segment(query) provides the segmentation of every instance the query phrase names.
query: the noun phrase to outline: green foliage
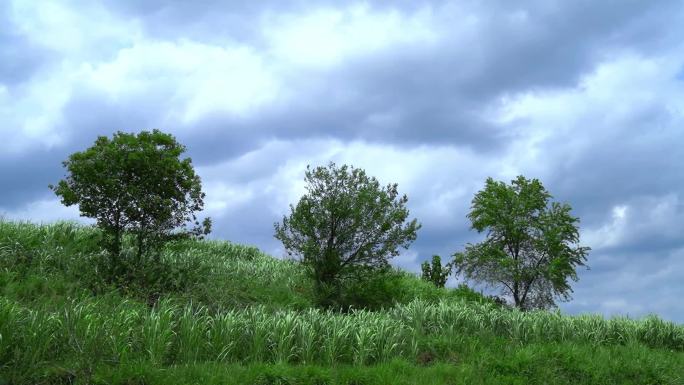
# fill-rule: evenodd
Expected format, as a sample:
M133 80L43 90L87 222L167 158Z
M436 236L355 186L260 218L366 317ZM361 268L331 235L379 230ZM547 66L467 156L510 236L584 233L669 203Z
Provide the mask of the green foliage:
M466 302L472 302L484 304L490 304L500 308L510 309L506 303L505 299L494 295L486 295L480 292L476 291L464 283L460 283L456 288L450 290L451 294L456 298L460 299Z
M335 301L333 307L346 311L350 309L364 309L376 311L389 308L403 301L405 296L407 282L404 274L391 268L384 268L382 269L362 269L354 276L348 279L348 282L343 282L339 297Z
M658 373L677 373L672 365L684 366L684 327L652 317L641 320L618 318L607 320L597 316L570 317L547 311L526 312L502 310L493 306L448 302L431 303L416 301L380 312L354 311L347 314L311 309L305 311L285 310L273 312L261 307L212 314L206 308L176 305L164 300L151 309L133 301L84 298L67 302L57 310L42 306L31 308L0 298L0 358L5 366L0 369L14 383L40 373L45 373L58 364L78 376L86 376L100 366L114 368L140 362L150 367L165 367L213 362L224 364L239 363L245 365L260 363L283 364L354 365L358 368L401 360L428 365L446 361L458 365L468 362L486 364L489 370L511 378L524 374L531 367L551 367L566 370L569 377L597 375L604 379L623 378L617 369L580 369L573 363L580 353L610 357L611 365L630 362L632 351L639 351L642 361L646 353L668 360L678 359L680 364L658 365L651 361L647 372L631 370L641 376L658 378Z
M388 267L388 259L399 254L399 247L407 248L415 239L417 230L421 227L416 220L406 222L409 214L406 195L399 197L396 183L382 188L376 178L367 176L363 170L345 165L338 167L331 163L326 167L307 168L305 175L307 192L295 206L291 206L291 214L275 225L275 237L282 242L289 255L298 257L309 269L315 284L319 304L325 307L335 306L342 293L343 285L355 276L359 269L380 269Z
M451 266L449 265L442 266L441 261L441 257L438 255L433 255L432 259L431 264L426 261L424 261L421 265L422 274L421 278L432 283L437 287L444 287L448 278L451 273Z
M153 303L158 298L171 298L180 303L192 302L215 311L227 308L241 308L257 303L273 308L306 308L312 305L312 287L304 272L296 262L278 260L263 253L256 248L220 241L181 239L168 243L161 251L156 264L133 270L129 274L150 274L146 277L134 276L127 285L117 287L104 281L108 255L102 252L97 242L98 229L71 223L60 223L45 225L0 221L0 295L26 303L44 300L59 307L65 299L86 295L106 295L112 292L147 303ZM122 258L135 253L124 243ZM148 282L144 286L138 282Z
M184 385L188 384L221 385L227 384L242 385L443 385L467 384L488 385L642 385L646 384L681 385L682 356L675 356L634 346L625 346L596 349L590 346L568 344L520 346L493 341L483 344L473 338L466 341L452 360L447 362L435 361L425 365L399 359L373 366L337 365L333 367L316 365L256 364L243 365L207 363L160 368L145 364L128 364L116 368L102 367L95 372L92 383L99 385L131 385L136 384L159 385Z
M684 327L652 316L637 320L623 317L608 319L595 315L565 316L557 312L508 310L464 285L454 289L439 288L406 272L389 270L374 284L358 289L367 293L353 299L376 311L352 309L345 313L314 309L311 281L297 262L271 258L254 248L216 241L181 240L165 245L159 258L175 269L186 270L198 263L202 274L179 292L168 291L150 308L139 295L104 286L96 296L88 288L96 267L93 262L100 249L91 236L99 230L70 223L38 225L0 221L0 384L175 384L195 383L386 384L449 384L458 383L515 384L681 384L684 371ZM379 306L373 305L376 298L385 298Z
M487 238L479 244L468 244L464 252L455 254L454 263L457 273L462 273L466 278L500 287L503 293L511 296L516 307L522 310L555 307L554 299L568 300L572 291L569 280L577 281L576 267L585 265L587 253L591 248L578 246L579 238L578 219L570 215L571 207L567 204L549 203L551 196L537 179L529 180L520 176L509 185L488 178L484 189L475 195L468 218L472 221L472 228L480 232L487 231Z
M132 134L117 132L111 139L103 136L97 138L94 145L82 152L75 152L63 163L69 174L55 186L50 186L66 206L78 205L81 215L95 219L101 231L100 243L109 251L110 260L106 263L107 273L111 280L122 285L128 284L133 276L140 278L140 270L155 264L159 249L169 240L190 234L201 236L209 232L211 223L208 219L200 226L194 213L203 209L203 197L200 179L195 173L190 158L180 159L186 148L175 141L173 136L156 130ZM134 254L126 259L122 257L126 234L133 237ZM184 231L188 221L194 221L197 227L189 231ZM155 272L144 271L145 275L151 275ZM142 285L155 283L142 281Z

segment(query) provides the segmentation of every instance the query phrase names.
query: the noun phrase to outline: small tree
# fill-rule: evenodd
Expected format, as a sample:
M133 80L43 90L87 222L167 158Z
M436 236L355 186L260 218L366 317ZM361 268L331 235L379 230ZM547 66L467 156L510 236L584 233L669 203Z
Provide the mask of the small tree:
M487 238L479 244L468 244L464 252L455 254L454 263L457 273L463 273L467 278L501 288L503 293L512 297L515 306L520 309L546 308L555 306L554 297L569 301L572 290L568 280L577 281L576 267L585 265L586 257L591 248L579 246L578 219L570 215L571 207L567 204L549 203L551 196L537 179L529 180L520 175L510 185L488 178L484 189L475 195L468 218L472 221L472 228L480 232L487 231Z
M175 141L173 136L155 130L151 132L144 131L137 134L116 132L111 139L100 135L91 148L72 154L63 164L69 174L55 186L49 186L61 199L62 203L68 206L78 204L82 216L96 219L97 225L103 232L103 245L110 253L112 274L116 275L121 267L121 251L124 234L131 234L134 239L136 262L160 247L171 238L192 234L200 236L208 233L211 222L206 218L202 226L197 222L195 213L203 208L203 194L199 176L195 174L190 158L180 159L186 148ZM196 228L191 231L185 231L186 222L194 221Z
M438 255L433 255L431 264L425 261L421 264L422 274L422 279L433 283L437 287L443 288L445 285L449 275L451 274L451 266L448 264L442 267L441 261L441 257Z
M362 276L359 272L388 266L388 259L399 254L398 247L406 248L416 239L416 233L420 226L415 219L408 222L407 196L399 197L396 183L382 188L375 178L367 176L363 170L345 165L337 167L331 162L327 167L307 168L305 178L307 191L296 206L290 206L291 214L275 225L275 237L281 241L289 255L299 257L304 265L309 267L322 306L333 306L340 295L341 284Z

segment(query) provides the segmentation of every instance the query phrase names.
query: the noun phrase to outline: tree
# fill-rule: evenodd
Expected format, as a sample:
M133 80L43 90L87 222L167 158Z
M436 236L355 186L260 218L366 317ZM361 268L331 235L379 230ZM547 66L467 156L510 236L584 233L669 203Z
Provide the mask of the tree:
M129 234L133 236L136 261L156 250L170 239L191 234L200 236L209 233L211 223L208 217L200 226L194 213L203 209L203 199L205 195L201 190L200 177L195 174L190 158L180 159L186 148L179 144L173 136L156 130L151 132L143 131L138 134L118 132L111 138L99 136L93 146L84 151L72 154L63 164L69 174L55 186L50 187L66 206L78 205L82 216L96 219L97 225L103 232L103 247L111 253L111 269L121 268L121 253L124 234ZM186 223L193 221L197 227L187 232Z
M445 285L449 275L451 274L451 266L449 265L442 266L441 261L441 257L438 255L433 255L431 264L425 261L421 264L422 274L422 279L433 283L437 287L443 288Z
M308 267L314 281L320 306L335 306L335 301L340 295L343 283L361 279L361 272L388 266L388 259L399 254L398 247L407 248L416 239L416 233L420 226L415 219L407 222L409 214L406 195L399 197L396 183L382 187L375 178L367 176L364 170L345 165L337 167L333 162L326 167L307 168L305 175L306 192L295 206L290 206L291 212L289 216L284 217L282 223L275 223L275 237L282 242L289 255L300 258L301 262Z
M484 188L475 195L468 218L472 221L472 228L480 232L487 231L486 239L480 243L467 245L464 252L455 254L454 263L457 273L462 273L466 278L501 288L503 294L512 297L514 305L521 310L556 307L554 299L569 300L572 291L569 280L577 281L576 267L584 265L590 248L579 246L578 218L571 216L569 205L549 201L552 197L537 179L529 180L519 175L510 185L488 178Z

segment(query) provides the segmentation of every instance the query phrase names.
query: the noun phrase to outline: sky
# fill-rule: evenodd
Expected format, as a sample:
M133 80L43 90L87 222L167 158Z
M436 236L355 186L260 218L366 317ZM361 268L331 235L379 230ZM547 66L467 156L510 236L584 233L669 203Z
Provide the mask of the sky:
M423 224L415 243L392 261L394 265L414 272L435 253L445 257L484 237L471 229L466 217L473 196L489 177L507 182L519 175L540 179L556 201L569 203L580 220L581 245L591 247L587 269L580 269L572 301L560 305L563 312L639 316L651 313L684 324L684 122L684 3L680 1L591 0L481 1L257 1L179 0L29 1L1 0L0 4L0 215L7 219L41 222L80 218L77 207L63 207L47 186L65 176L61 163L72 153L89 147L99 135L157 129L172 133L188 150L207 194L204 214L214 218L214 238L255 245L279 258L285 254L273 235L273 226L303 194L305 165L350 164L364 169L384 184L396 182L409 199L410 216Z

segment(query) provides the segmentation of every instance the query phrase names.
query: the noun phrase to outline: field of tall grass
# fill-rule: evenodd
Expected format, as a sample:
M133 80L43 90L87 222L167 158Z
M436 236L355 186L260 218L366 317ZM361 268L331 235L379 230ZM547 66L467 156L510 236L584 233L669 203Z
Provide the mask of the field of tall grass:
M598 346L640 344L648 347L684 352L684 327L652 317L641 320L618 318L607 320L597 316L568 317L556 313L539 311L527 313L497 309L489 305L461 303L452 301L433 304L418 300L383 312L355 311L345 314L315 309L269 311L262 307L228 311L212 315L202 308L183 307L163 302L151 309L126 299L112 305L111 300L84 299L71 301L56 311L27 308L8 300L0 301L0 356L5 363L24 364L37 364L67 357L113 363L131 360L146 360L157 364L211 362L332 364L341 363L364 365L387 361L399 357L415 360L420 352L420 341L429 336L464 336L488 334L520 344L538 342L572 342Z
M621 383L684 384L684 327L652 316L641 319L622 317L607 319L594 315L567 316L555 311L518 312L486 301L469 300L456 290L437 289L409 274L402 275L402 293L394 306L378 311L358 310L342 313L312 308L311 286L297 262L274 259L254 248L216 241L184 241L166 249L162 258L181 272L190 268L202 276L189 275L194 281L175 292L165 293L152 307L133 292L124 292L95 283L98 252L93 229L72 224L39 225L0 221L0 383L171 383L178 380L206 376L206 383L312 383L339 383L374 384L413 378L422 383ZM229 373L245 373L241 381ZM353 371L368 375L354 378ZM420 373L432 373L429 379Z

